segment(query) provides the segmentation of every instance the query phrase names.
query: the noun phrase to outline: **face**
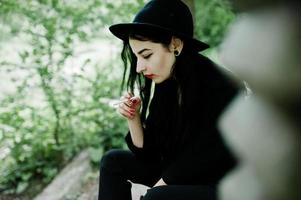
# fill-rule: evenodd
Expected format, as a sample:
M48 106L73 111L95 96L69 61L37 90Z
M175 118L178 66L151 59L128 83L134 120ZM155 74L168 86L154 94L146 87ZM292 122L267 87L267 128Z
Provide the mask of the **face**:
M142 41L134 39L130 39L129 41L131 49L137 58L137 62L136 69L137 73L141 73L148 78L152 79L156 84L161 83L170 77L172 68L175 62L175 58L174 53L170 49L165 47L160 43L156 43L149 41Z

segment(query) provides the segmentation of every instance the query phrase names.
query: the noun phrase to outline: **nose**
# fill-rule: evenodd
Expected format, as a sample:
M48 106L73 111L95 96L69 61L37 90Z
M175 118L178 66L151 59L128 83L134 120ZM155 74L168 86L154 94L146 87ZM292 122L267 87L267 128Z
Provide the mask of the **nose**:
M137 73L141 73L146 70L146 64L142 59L138 59L137 61L136 70Z

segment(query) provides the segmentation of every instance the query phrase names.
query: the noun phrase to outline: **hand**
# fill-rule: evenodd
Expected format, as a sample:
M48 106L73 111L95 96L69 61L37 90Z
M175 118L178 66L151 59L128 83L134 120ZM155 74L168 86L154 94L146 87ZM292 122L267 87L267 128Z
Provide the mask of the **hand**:
M120 103L117 109L117 110L120 114L126 118L131 120L135 118L135 117L139 117L139 112L141 103L141 99L138 97L136 97L129 93L127 93L121 97L120 100L123 103Z
M167 185L163 180L162 178L152 187L162 186Z

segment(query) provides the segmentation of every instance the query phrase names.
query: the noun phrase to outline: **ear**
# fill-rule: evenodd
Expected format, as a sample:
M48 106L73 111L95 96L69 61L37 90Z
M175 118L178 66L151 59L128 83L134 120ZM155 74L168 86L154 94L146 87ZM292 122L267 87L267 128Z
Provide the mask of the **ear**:
M183 48L184 44L183 40L180 39L180 38L173 36L172 37L170 45L170 51L173 52L176 50L177 50L180 54Z

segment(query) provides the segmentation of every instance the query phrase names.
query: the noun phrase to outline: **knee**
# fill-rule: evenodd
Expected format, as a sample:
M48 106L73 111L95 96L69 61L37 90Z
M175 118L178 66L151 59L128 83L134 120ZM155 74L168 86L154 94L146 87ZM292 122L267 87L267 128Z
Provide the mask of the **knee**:
M107 170L111 171L112 172L119 172L122 170L123 162L126 162L128 152L124 150L117 149L113 149L106 152L102 157L100 161L100 171Z
M113 170L113 171L117 169L120 164L119 161L120 154L121 150L108 150L102 157L100 163L100 170L103 171L103 169Z

